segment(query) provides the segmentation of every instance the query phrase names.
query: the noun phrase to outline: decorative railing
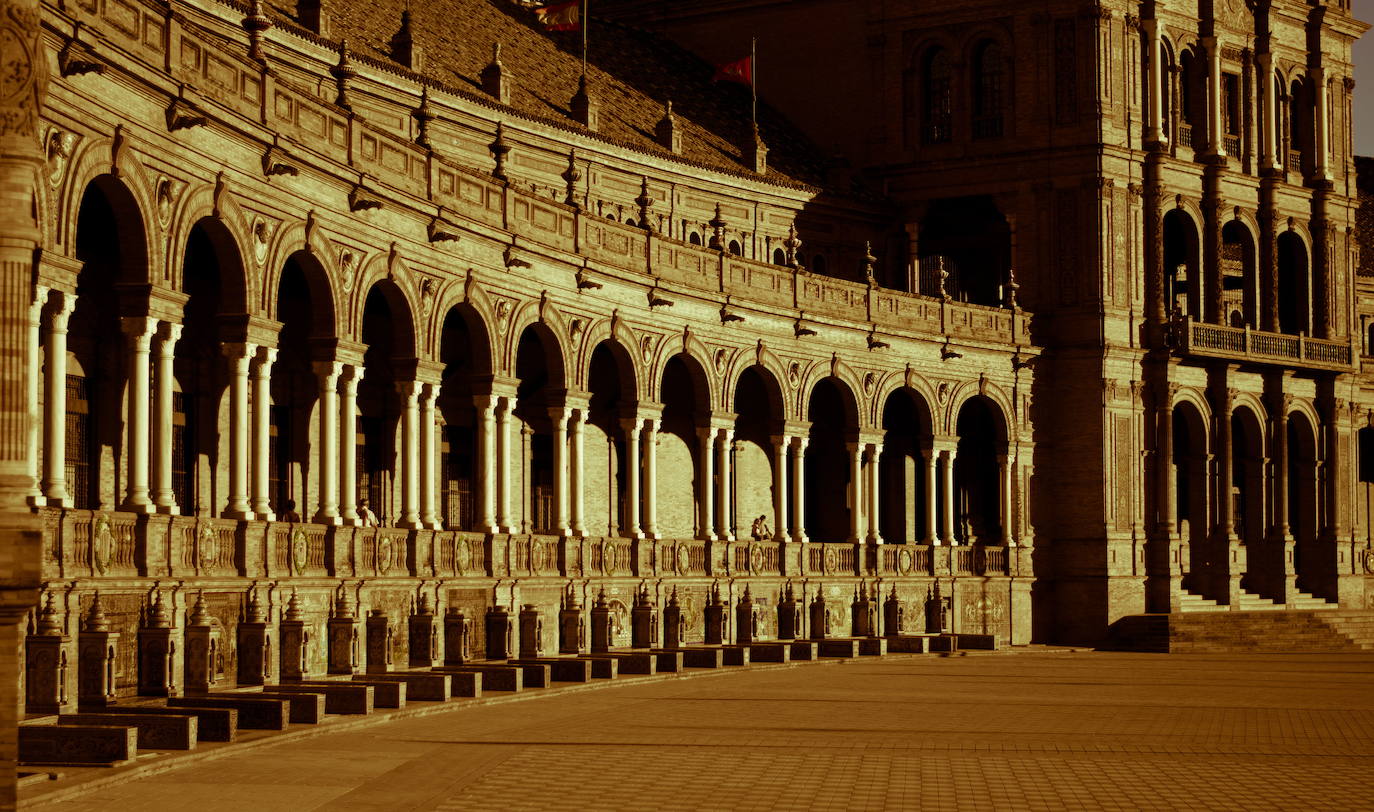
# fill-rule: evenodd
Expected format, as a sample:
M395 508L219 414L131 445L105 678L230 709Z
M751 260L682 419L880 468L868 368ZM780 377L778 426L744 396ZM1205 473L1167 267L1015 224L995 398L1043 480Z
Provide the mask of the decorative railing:
M514 568L518 574L534 576L560 574L560 541L559 537L539 536L514 539Z
M856 573L856 545L851 543L814 543L808 546L806 561L808 574L823 575L852 575Z
M326 557L326 535L328 528L322 525L274 523L269 526L269 533L272 540L271 568L274 574L302 576L321 576L329 573Z
M1228 156L1235 157L1240 157L1241 151L1241 139L1239 135L1231 134L1227 134L1223 136L1223 147Z
M1287 172L1301 176L1303 171L1303 156L1301 152L1296 150L1289 150L1287 158Z
M1178 127L1178 142L1180 146L1191 148L1194 146L1193 140L1193 128L1190 124L1180 123Z
M442 531L434 534L433 543L435 566L438 575L458 576L485 575L488 571L485 541L482 536L458 531Z
M755 542L753 543L741 544L734 547L733 570L736 574L775 575L780 574L780 557L779 542Z
M1240 328L1196 322L1188 318L1175 321L1175 333L1181 352L1185 354L1230 358L1257 363L1348 370L1353 365L1353 353L1349 340L1330 340L1256 331L1249 328Z
M180 563L186 572L204 576L239 574L241 557L237 535L238 522L232 520L214 519L197 519L193 517L172 517L172 533L180 542L181 550Z

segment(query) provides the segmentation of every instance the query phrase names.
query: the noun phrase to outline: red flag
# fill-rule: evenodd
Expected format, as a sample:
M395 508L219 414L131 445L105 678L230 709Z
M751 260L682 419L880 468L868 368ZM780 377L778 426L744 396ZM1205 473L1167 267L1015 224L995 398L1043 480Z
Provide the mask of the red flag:
M728 81L753 86L753 57L751 56L735 61L719 65L711 81Z
M539 22L549 30L566 31L575 31L581 28L581 0L568 0L570 1L547 6L535 10Z

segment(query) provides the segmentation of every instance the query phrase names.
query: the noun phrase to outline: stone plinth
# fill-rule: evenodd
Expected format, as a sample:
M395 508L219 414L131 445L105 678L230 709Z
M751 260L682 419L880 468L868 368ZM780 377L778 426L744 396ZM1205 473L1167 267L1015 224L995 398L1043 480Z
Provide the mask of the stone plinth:
M506 607L497 605L488 608L486 614L486 658L492 660L503 660L508 659L513 655L515 629L509 611Z
M470 649L471 629L465 614L453 607L449 607L444 618L444 630L443 665L462 665L471 659Z
M392 628L384 611L380 609L373 609L366 621L366 650L367 654L366 673L389 673L392 668Z

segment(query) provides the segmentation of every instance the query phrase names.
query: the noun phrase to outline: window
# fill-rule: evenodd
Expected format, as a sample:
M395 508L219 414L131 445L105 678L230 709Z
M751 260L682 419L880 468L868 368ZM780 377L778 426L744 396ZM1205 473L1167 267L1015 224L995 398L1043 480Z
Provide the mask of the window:
M269 410L269 492L273 498L273 512L279 515L285 512L285 503L291 499L289 486L290 482L289 470L290 462L288 429L290 414L286 406L272 405Z
M702 240L699 234L694 231L688 235L688 242L693 245L699 246L702 245Z
M192 504L191 482L190 471L194 470L195 463L193 447L187 441L188 426L184 392L174 391L173 397L172 442L172 487L175 501L183 515L192 515L195 511L196 505Z
M926 63L923 114L924 124L923 133L925 142L932 144L950 142L952 133L952 70L948 55L943 49L936 48L928 55Z
M973 137L978 138L993 138L1003 135L1003 112L1005 63L1000 44L993 42L985 42L979 46L975 53L974 64L974 104Z
M1240 78L1234 74L1223 74L1222 80L1223 148L1228 155L1237 156L1241 151L1241 137L1243 123L1242 110L1242 95L1240 89Z
M782 266L786 266L786 252L781 248L775 248L772 255L774 264Z
M66 425L65 476L69 495L73 501L73 506L78 509L90 509L94 507L91 496L91 458L94 452L90 437L89 393L87 378L69 374L66 378Z
M475 498L471 474L473 467L473 433L470 427L456 426L444 428L440 452L443 466L443 520L448 528L465 529L473 527L475 520Z
M730 240L728 244L728 250L731 255L742 256L742 248L740 243L735 240Z

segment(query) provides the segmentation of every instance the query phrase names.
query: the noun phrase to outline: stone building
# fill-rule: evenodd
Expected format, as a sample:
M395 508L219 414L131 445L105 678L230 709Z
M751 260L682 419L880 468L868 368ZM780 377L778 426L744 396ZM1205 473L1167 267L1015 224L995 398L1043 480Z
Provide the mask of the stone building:
M40 605L29 624L63 640L71 698L86 650L77 646L83 619L100 614L115 633L113 692L140 691L140 634L163 619L177 641L198 601L222 635L217 678L234 682L240 625L300 619L310 634L304 669L325 672L331 621L380 612L403 659L412 614L461 610L483 651L483 617L607 600L621 645L640 589L660 607L675 593L694 641L705 636L704 605L751 592L766 636L778 635L776 604L823 598L831 627L848 632L858 598L892 597L903 610L888 632L962 631L1006 640L1096 642L1124 615L1270 604L1374 606L1366 447L1374 400L1358 368L1374 301L1357 276L1350 44L1364 30L1345 2L933 2L596 2L584 74L579 33L544 31L528 4L506 0L244 3L233 0L79 0L41 4L41 51L48 68L30 196L38 233L26 278L27 374L13 378L31 412L21 490L42 523ZM742 57L759 36L757 124L747 87L712 82L713 65Z

